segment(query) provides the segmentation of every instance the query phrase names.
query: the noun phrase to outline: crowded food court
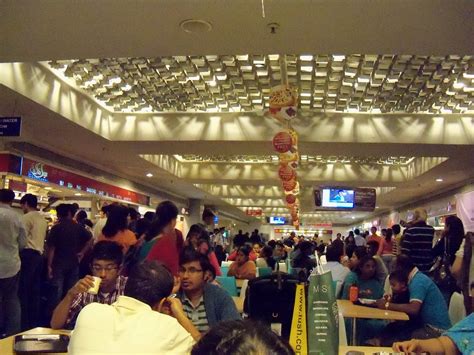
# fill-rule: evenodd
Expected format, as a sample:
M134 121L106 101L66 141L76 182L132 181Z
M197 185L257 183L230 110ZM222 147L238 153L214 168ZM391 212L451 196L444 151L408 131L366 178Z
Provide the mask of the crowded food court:
M23 0L2 2L0 69L0 355L43 354L101 355L110 354L274 355L474 354L474 27L474 4L460 0L443 3L387 1L242 0L76 1Z

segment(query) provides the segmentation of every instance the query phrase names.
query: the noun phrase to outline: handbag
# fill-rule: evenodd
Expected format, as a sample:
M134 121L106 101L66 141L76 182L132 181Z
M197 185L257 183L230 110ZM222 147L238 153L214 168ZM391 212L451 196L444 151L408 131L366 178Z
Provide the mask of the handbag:
M454 292L458 290L457 281L451 273L450 269L451 263L450 265L449 244L449 237L445 235L444 240L444 251L442 255L437 257L433 266L429 271L429 275L438 287L442 292L448 294L449 298Z

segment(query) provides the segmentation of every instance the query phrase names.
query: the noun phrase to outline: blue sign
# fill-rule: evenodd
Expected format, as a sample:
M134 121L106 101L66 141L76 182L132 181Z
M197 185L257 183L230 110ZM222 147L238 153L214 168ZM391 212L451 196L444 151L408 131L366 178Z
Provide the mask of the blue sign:
M11 137L16 136L20 136L21 126L21 117L0 117L0 136L9 136Z

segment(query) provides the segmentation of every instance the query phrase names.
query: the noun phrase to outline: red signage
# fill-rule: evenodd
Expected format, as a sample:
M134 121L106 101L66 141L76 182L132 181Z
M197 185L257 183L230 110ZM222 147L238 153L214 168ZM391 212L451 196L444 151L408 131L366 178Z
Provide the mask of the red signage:
M107 197L148 206L150 202L150 197L146 195L118 187L98 181L42 163L25 158L24 157L23 161L21 174L29 178L40 181L54 184L78 191L82 191L100 196Z
M262 209L248 209L245 211L247 215L252 216L262 216Z

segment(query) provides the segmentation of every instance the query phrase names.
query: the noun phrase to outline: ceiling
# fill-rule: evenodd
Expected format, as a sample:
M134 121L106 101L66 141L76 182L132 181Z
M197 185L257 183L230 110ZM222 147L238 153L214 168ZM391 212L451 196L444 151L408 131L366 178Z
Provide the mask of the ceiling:
M474 6L471 1L352 1L264 0L264 18L260 0L145 1L18 1L0 2L0 11L5 15L0 27L0 116L22 115L23 119L22 137L2 140L3 145L20 149L23 142L49 150L143 185L159 194L164 191L184 204L188 198L199 199L238 219L249 221L254 217L245 216L245 209L261 208L265 215L285 215L287 211L277 172L278 158L271 145L272 137L284 127L265 113L271 87L280 83L282 76L299 91L298 114L291 124L299 134L301 203L302 223L327 222L350 224L370 216L367 212L315 213L311 194L314 186L330 185L377 188L377 214L465 184L474 178ZM203 19L213 26L209 32L186 33L179 24L186 19ZM269 23L279 23L275 34L270 33ZM150 171L154 177L144 177Z

